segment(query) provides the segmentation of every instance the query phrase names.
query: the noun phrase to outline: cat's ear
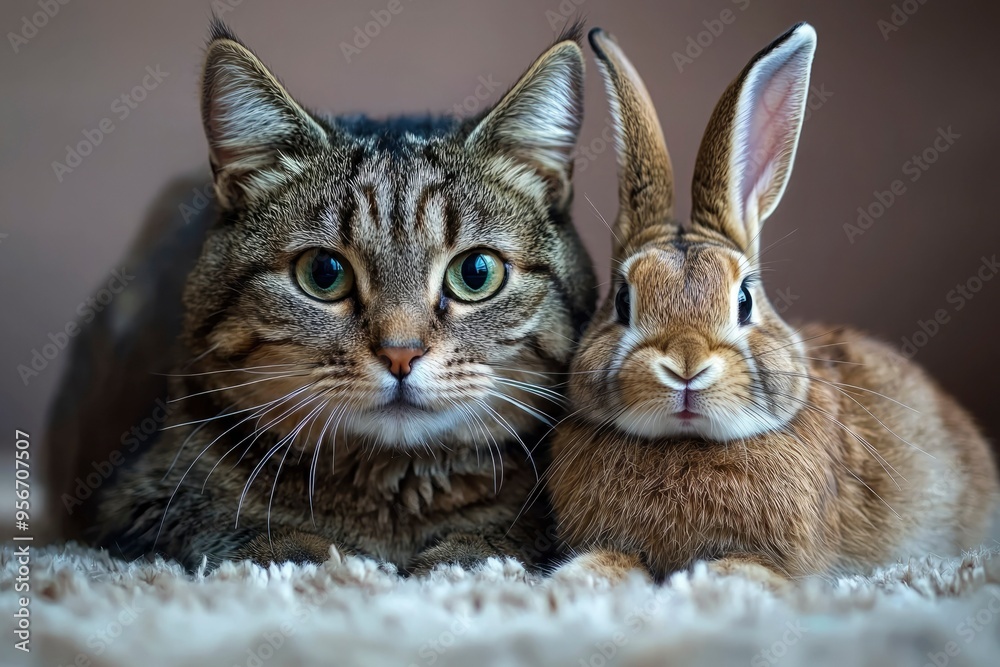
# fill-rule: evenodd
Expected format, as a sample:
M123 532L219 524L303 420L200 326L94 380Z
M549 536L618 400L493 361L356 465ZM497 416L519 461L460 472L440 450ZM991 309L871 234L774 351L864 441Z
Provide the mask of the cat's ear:
M202 114L218 200L223 208L236 207L262 199L301 170L300 156L322 149L328 143L327 132L286 91L276 78L250 50L217 18L213 23L204 66L203 79Z
M580 29L574 28L537 59L500 101L475 127L466 140L467 147L479 154L502 157L504 165L509 165L511 161L526 168L536 176L534 187L541 188L554 206L561 207L567 203L571 192L573 152L583 119L584 58L578 43ZM519 178L520 183L530 184Z
M733 241L748 255L756 255L759 233L765 220L777 207L789 179L805 113L811 68L817 40L816 31L807 23L799 23L755 56L727 89L715 108L699 150L693 178L692 224L695 228L704 227L723 234Z

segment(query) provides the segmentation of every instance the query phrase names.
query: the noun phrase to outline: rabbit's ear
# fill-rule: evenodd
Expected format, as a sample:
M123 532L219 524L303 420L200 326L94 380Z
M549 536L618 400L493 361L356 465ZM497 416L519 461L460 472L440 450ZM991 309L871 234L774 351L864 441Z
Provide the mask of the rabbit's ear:
M806 107L811 65L816 46L816 32L809 24L799 23L755 56L728 88L715 108L699 150L693 181L692 222L694 227L706 227L724 234L749 255L755 257L761 225L777 206L789 179Z
M615 234L615 256L622 250L621 243L626 245L636 232L649 226L669 222L672 215L674 195L672 166L655 109L644 83L613 37L599 28L594 28L589 35L589 41L597 57L607 88L615 131L619 170L619 211Z

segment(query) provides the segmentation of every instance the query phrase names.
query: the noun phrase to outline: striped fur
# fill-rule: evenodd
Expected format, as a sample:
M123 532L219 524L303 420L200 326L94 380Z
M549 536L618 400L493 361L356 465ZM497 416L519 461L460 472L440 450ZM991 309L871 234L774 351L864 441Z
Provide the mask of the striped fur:
M195 568L203 559L251 558L260 563L284 560L325 560L331 547L387 560L401 568L420 571L440 562L471 564L495 554L537 561L549 550L543 502L514 522L546 461L544 415L559 415L558 374L566 370L577 339L595 304L591 264L569 220L571 154L582 119L583 60L575 32L566 35L536 61L496 106L478 119L403 118L380 122L358 117L330 118L308 112L293 100L255 55L226 28L217 23L205 59L203 114L221 213L186 284L183 345L169 389L179 408L157 443L103 495L96 540L132 555L161 553ZM463 251L489 248L505 262L507 277L500 291L479 303L462 303L443 288L445 269ZM352 265L356 281L350 296L335 302L316 301L297 286L292 265L310 247L336 251ZM390 374L378 350L415 344L426 350L403 381Z

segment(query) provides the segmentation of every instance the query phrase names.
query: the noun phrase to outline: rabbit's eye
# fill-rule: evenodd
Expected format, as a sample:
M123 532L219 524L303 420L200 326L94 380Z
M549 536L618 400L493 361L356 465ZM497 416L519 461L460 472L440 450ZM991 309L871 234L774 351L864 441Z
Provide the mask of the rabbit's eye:
M616 309L619 320L622 324L628 325L630 322L630 294L628 284L623 284L619 289L616 295L615 302Z
M752 299L746 281L744 281L740 288L738 299L738 320L740 325L746 325L750 323L752 308Z

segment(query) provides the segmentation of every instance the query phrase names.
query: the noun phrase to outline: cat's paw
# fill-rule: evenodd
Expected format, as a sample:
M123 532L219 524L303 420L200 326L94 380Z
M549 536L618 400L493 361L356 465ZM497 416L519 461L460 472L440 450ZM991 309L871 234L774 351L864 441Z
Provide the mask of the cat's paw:
M347 552L336 547L326 538L315 534L297 530L276 531L270 535L263 533L255 536L234 553L234 559L239 560L248 559L265 568L274 563L292 562L298 564L314 563L318 564L333 560L339 563Z
M475 569L491 558L509 559L509 554L502 553L491 545L484 537L477 535L464 533L451 535L429 547L415 556L407 568L410 574L416 576L426 575L439 566L452 566L467 570Z
M553 580L566 582L579 583L589 586L604 584L618 584L637 574L651 581L650 573L637 555L620 551L604 549L594 549L580 554L558 567L552 575Z

